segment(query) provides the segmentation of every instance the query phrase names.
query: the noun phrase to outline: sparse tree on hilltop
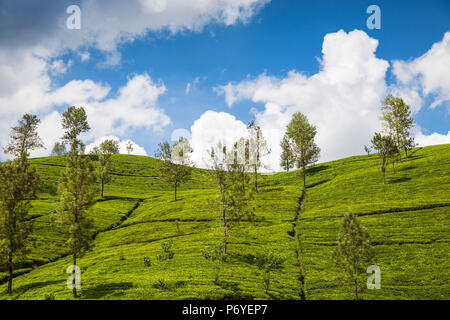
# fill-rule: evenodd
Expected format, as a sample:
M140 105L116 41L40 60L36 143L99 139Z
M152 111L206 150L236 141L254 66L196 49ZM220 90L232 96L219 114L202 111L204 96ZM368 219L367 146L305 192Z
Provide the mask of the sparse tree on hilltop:
M111 158L113 154L119 154L119 141L111 139L107 139L101 143L98 149L99 159L99 163L100 165L97 169L97 174L101 182L101 197L105 196L104 195L104 184L109 183L109 169L111 162Z
M290 123L288 124L286 134L294 142L293 149L297 163L297 167L302 169L303 181L303 186L306 187L306 171L307 167L317 162L320 154L320 149L314 141L315 136L317 132L315 127L309 123L305 115L299 112L294 114Z
M285 134L280 144L282 151L281 156L281 160L280 164L282 168L288 172L290 169L294 167L295 163L295 157L292 148L291 144L292 144L288 136Z
M249 123L248 127L250 134L249 143L250 161L250 165L252 166L254 174L254 184L255 192L258 192L258 186L257 179L258 171L263 165L262 160L265 156L269 155L271 151L268 146L266 140L263 135L261 128L255 124L253 120Z
M402 161L401 152L402 148L405 152L406 156L409 148L413 143L410 131L414 125L414 121L411 116L411 107L405 103L402 98L391 96L393 95L388 95L384 100L382 106L382 115L381 120L383 121L386 132L392 136L400 158L400 162Z
M12 128L11 140L4 151L15 156L14 161L9 161L0 165L0 264L6 265L8 272L8 293L12 293L12 285L14 264L18 262L24 258L27 252L26 245L30 234L32 230L32 225L28 215L31 205L30 201L36 197L37 192L37 188L40 178L35 168L32 168L28 160L29 152L39 148L43 148L43 144L37 132L37 127L40 121L35 115L25 114L19 122L18 126Z
M134 149L132 142L129 139L126 145L126 149L129 156L133 151Z
M355 299L358 300L358 289L362 282L365 276L367 268L373 259L374 253L370 243L369 234L365 228L361 226L359 221L356 215L349 211L343 218L338 238L338 245L332 254L337 267L342 271L342 280L348 280L354 287Z
M392 158L395 153L397 153L397 149L394 141L391 136L384 136L379 133L375 133L371 141L374 149L378 152L378 156L382 159L381 165L381 169L383 177L383 184L385 184L385 176L387 161Z
M371 150L372 149L368 146L364 145L364 149L368 156L370 156Z
M177 189L182 183L186 182L190 179L193 169L193 163L191 162L190 155L193 151L187 139L181 136L178 141L174 142L172 146L167 141L159 144L158 152L154 155L161 160L158 164L158 171L160 172L162 180L174 187L174 198L177 202Z
M56 142L52 150L52 155L64 155L66 152L66 148L64 144L60 142Z

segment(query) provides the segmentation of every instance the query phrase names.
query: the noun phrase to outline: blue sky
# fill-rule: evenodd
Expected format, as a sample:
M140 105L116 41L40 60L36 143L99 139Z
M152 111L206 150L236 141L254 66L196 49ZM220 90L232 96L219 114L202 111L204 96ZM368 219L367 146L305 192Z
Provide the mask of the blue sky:
M232 22L216 18L194 27L183 21L182 14L175 17L182 28L171 32L164 23L132 37L130 42L115 41L111 49L82 40L72 45L65 32L63 44L55 45L56 49L45 58L48 63L60 60L68 64L64 72L52 73L46 69L51 84L47 91L56 90L75 80L89 80L110 87L108 95L98 100L113 98L119 95L118 91L134 75L148 74L154 84L165 85L166 91L159 95L155 104L170 119L170 123L157 130L132 124L124 131L107 133L123 139L131 139L152 155L159 141L169 140L173 130L179 128L190 129L194 122L208 110L230 113L239 121L246 123L255 116L255 111L261 115L261 124L267 103L279 103L274 97L260 99L254 95L237 93L240 97L230 106L226 100L226 94L218 94L217 88L228 84L237 85L247 80L255 82L263 75L273 78L274 83L289 78L288 72L293 70L309 78L321 71L322 48L325 36L343 30L347 34L356 29L365 32L368 37L378 40L375 56L390 63L384 77L386 86L400 86L397 78L393 72L392 61L397 60L410 63L428 52L433 44L441 42L446 32L450 31L450 2L444 0L420 1L403 0L389 1L334 1L328 0L310 1L264 0L243 18ZM426 93L418 92L422 102L414 116L422 135L440 134L446 136L449 130L449 101L445 99L431 110L428 106L442 96L449 96L448 88L444 86ZM381 30L369 30L366 26L367 15L366 8L374 3L381 8ZM52 111L61 111L67 107L66 102L56 103L37 111L45 117ZM82 20L89 9L83 1L66 1L64 5L74 3L80 4ZM105 61L111 52L121 57L118 62L105 66ZM80 52L91 55L87 61L80 61ZM50 37L59 38L59 32L42 41L51 43ZM325 160L339 156L339 152L329 155ZM8 41L4 39L0 46L8 47ZM401 88L418 86L411 82ZM186 86L189 82L191 87L187 94ZM99 136L92 136L88 142L95 140ZM107 18L97 22L107 24ZM421 74L417 71L414 76L420 78ZM449 69L449 65L442 65L444 69Z

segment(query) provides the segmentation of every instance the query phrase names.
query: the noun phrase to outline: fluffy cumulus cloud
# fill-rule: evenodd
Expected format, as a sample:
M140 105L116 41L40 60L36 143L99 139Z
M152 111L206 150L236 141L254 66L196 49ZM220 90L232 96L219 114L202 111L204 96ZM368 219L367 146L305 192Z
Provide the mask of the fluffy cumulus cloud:
M197 0L189 1L167 0L102 1L84 0L78 2L81 9L81 30L71 30L66 27L66 21L69 16L65 9L74 2L67 0L49 0L44 4L31 0L1 2L0 55L0 147L6 143L9 130L24 112L38 113L48 125L50 120L56 120L55 107L70 104L85 106L93 129L89 138L112 134L119 135L135 127L152 127L160 130L171 121L157 105L157 98L167 90L163 84L154 83L148 75L132 75L125 86L118 91L117 97L108 99L111 90L107 84L97 83L91 80L74 80L59 87L53 82L53 78L66 73L74 62L61 59L64 54L72 50L80 59L79 63L90 61L89 49L95 48L105 53L106 60L103 65L119 63L120 59L119 45L125 42L130 42L151 32L167 31L172 34L182 31L200 31L206 24L213 23L228 25L247 21L269 0ZM48 128L42 131L44 140L51 144L56 140L57 124L52 124L53 132Z
M268 160L273 169L278 169L279 157L281 150L279 145L286 125L295 112L302 112L307 116L310 122L317 127L318 132L316 140L322 151L320 160L325 161L360 153L363 145L368 143L373 132L379 129L378 119L380 99L386 92L385 74L389 66L388 62L376 57L375 52L379 42L369 37L365 32L356 30L349 33L342 31L325 35L322 50L321 71L309 77L297 71L290 71L285 78L272 77L264 74L252 79L247 79L239 83L230 83L215 90L224 95L230 107L237 101L247 99L265 104L264 110L255 114L257 122L266 134L272 152Z
M411 61L393 61L393 72L397 78L401 88L407 88L414 87L415 91L422 96L433 95L434 101L430 106L432 108L450 101L450 73L446 67L450 65L450 32L447 32L441 41L436 43L423 55Z
M147 152L144 148L133 141L131 140L121 140L119 137L115 136L105 136L98 138L93 142L90 144L86 146L86 152L88 153L92 151L94 147L100 146L100 144L106 140L114 140L119 142L119 153L122 154L128 154L127 148L126 148L128 143L130 142L133 146L133 150L130 154L134 155L138 155L147 156Z
M200 116L200 118L195 121L191 127L191 136L190 143L193 150L192 159L199 167L207 167L208 163L208 155L207 151L211 146L215 146L220 141L223 145L231 146L238 139L247 135L247 126L241 121L236 119L234 116L224 112L217 112L209 110Z
M217 93L223 95L230 108L236 101L247 100L264 104L264 110L255 112L256 120L266 134L272 153L267 160L273 169L279 169L278 163L281 150L279 145L286 126L295 112L303 112L318 131L316 141L322 150L320 161L326 161L361 153L363 145L369 143L373 132L381 129L379 118L381 100L387 93L400 94L410 104L416 113L422 105L422 94L416 90L418 85L406 73L422 72L422 86L425 93L436 91L443 97L449 92L445 82L448 75L442 65L448 65L447 57L450 53L448 46L449 33L424 56L409 63L403 63L404 74L400 75L401 82L398 86L387 87L385 77L390 63L375 56L378 41L368 36L365 32L357 30L347 33L341 30L326 35L323 40L321 67L319 72L309 77L297 71L291 71L283 78L269 76L264 73L254 78L249 78L237 83L229 83L215 89ZM421 145L441 143L449 137L435 133L429 136L418 131L416 138ZM440 67L434 71L435 61L439 61ZM398 68L401 62L396 62Z

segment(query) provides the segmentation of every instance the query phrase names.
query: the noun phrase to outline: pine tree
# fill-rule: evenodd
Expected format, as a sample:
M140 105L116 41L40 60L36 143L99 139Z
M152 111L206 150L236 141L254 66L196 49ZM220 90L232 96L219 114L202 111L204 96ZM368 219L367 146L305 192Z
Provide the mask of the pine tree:
M294 114L290 123L288 124L286 134L294 142L293 149L297 163L297 167L302 169L303 181L303 186L306 187L306 171L307 167L317 162L320 154L320 148L315 144L314 139L317 132L315 127L309 123L305 115L299 112Z
M350 210L343 218L338 238L338 245L332 255L337 266L342 272L343 280L349 281L354 287L355 299L358 300L358 289L365 275L367 267L374 257L374 252L371 246L370 241L369 234L366 229L361 226L356 215L355 216Z
M11 140L4 151L15 156L14 161L9 161L0 165L0 263L6 265L8 270L8 292L11 293L13 276L14 264L18 262L24 258L27 252L26 246L32 229L31 221L28 218L28 213L31 206L30 201L36 197L37 192L37 188L40 178L35 168L32 168L28 160L29 152L39 148L43 148L43 144L37 132L37 127L40 121L35 115L25 114L19 122L18 126L12 128Z
M65 132L63 138L64 142L70 145L71 148L67 156L67 163L65 171L63 171L59 184L60 202L58 209L58 222L64 224L68 225L69 229L68 239L67 243L70 249L73 260L73 297L77 299L76 276L75 268L77 261L77 256L87 249L91 240L89 230L92 226L92 221L86 214L88 204L90 203L94 196L95 171L89 157L83 155L84 149L84 145L78 136L90 129L85 111L82 107L76 108L72 106L63 114L62 123Z

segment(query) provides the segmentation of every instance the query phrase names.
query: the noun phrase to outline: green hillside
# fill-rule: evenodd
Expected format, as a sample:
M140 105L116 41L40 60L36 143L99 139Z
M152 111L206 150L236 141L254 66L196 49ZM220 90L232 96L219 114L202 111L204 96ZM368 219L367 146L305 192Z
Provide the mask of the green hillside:
M450 255L450 144L414 149L409 157L396 166L396 173L388 167L386 185L382 183L378 155L352 157L316 165L309 169L306 190L296 172L261 175L255 221L241 221L233 227L230 235L229 256L218 282L214 283L214 265L202 257L202 249L211 247L221 239L219 209L213 200L219 191L207 170L195 169L191 181L180 187L178 201L173 201L173 191L162 182L156 169L157 160L148 157L113 155L112 180L105 188L105 198L97 197L88 210L94 221L92 248L77 262L82 271L81 299L300 299L305 295L307 299L352 299L353 288L335 280L339 273L331 257L335 245L342 217L350 209L359 216L361 223L369 231L376 255L375 262L381 269L381 290L363 290L361 299L450 299ZM32 159L42 176L39 199L34 201L30 215L34 222L33 243L27 259L16 272L11 296L6 294L6 273L0 273L0 299L42 299L52 293L56 299L72 299L72 291L66 288L67 268L71 263L65 243L64 229L52 229L50 214L56 209L58 202L57 185L66 160L63 156ZM258 253L277 251L287 257L282 269L274 271L270 290L265 292L261 275L254 258ZM175 255L164 273L167 286L161 289L157 282L162 273L155 258L161 251L161 242L171 238ZM144 265L144 256L150 258L151 266Z

